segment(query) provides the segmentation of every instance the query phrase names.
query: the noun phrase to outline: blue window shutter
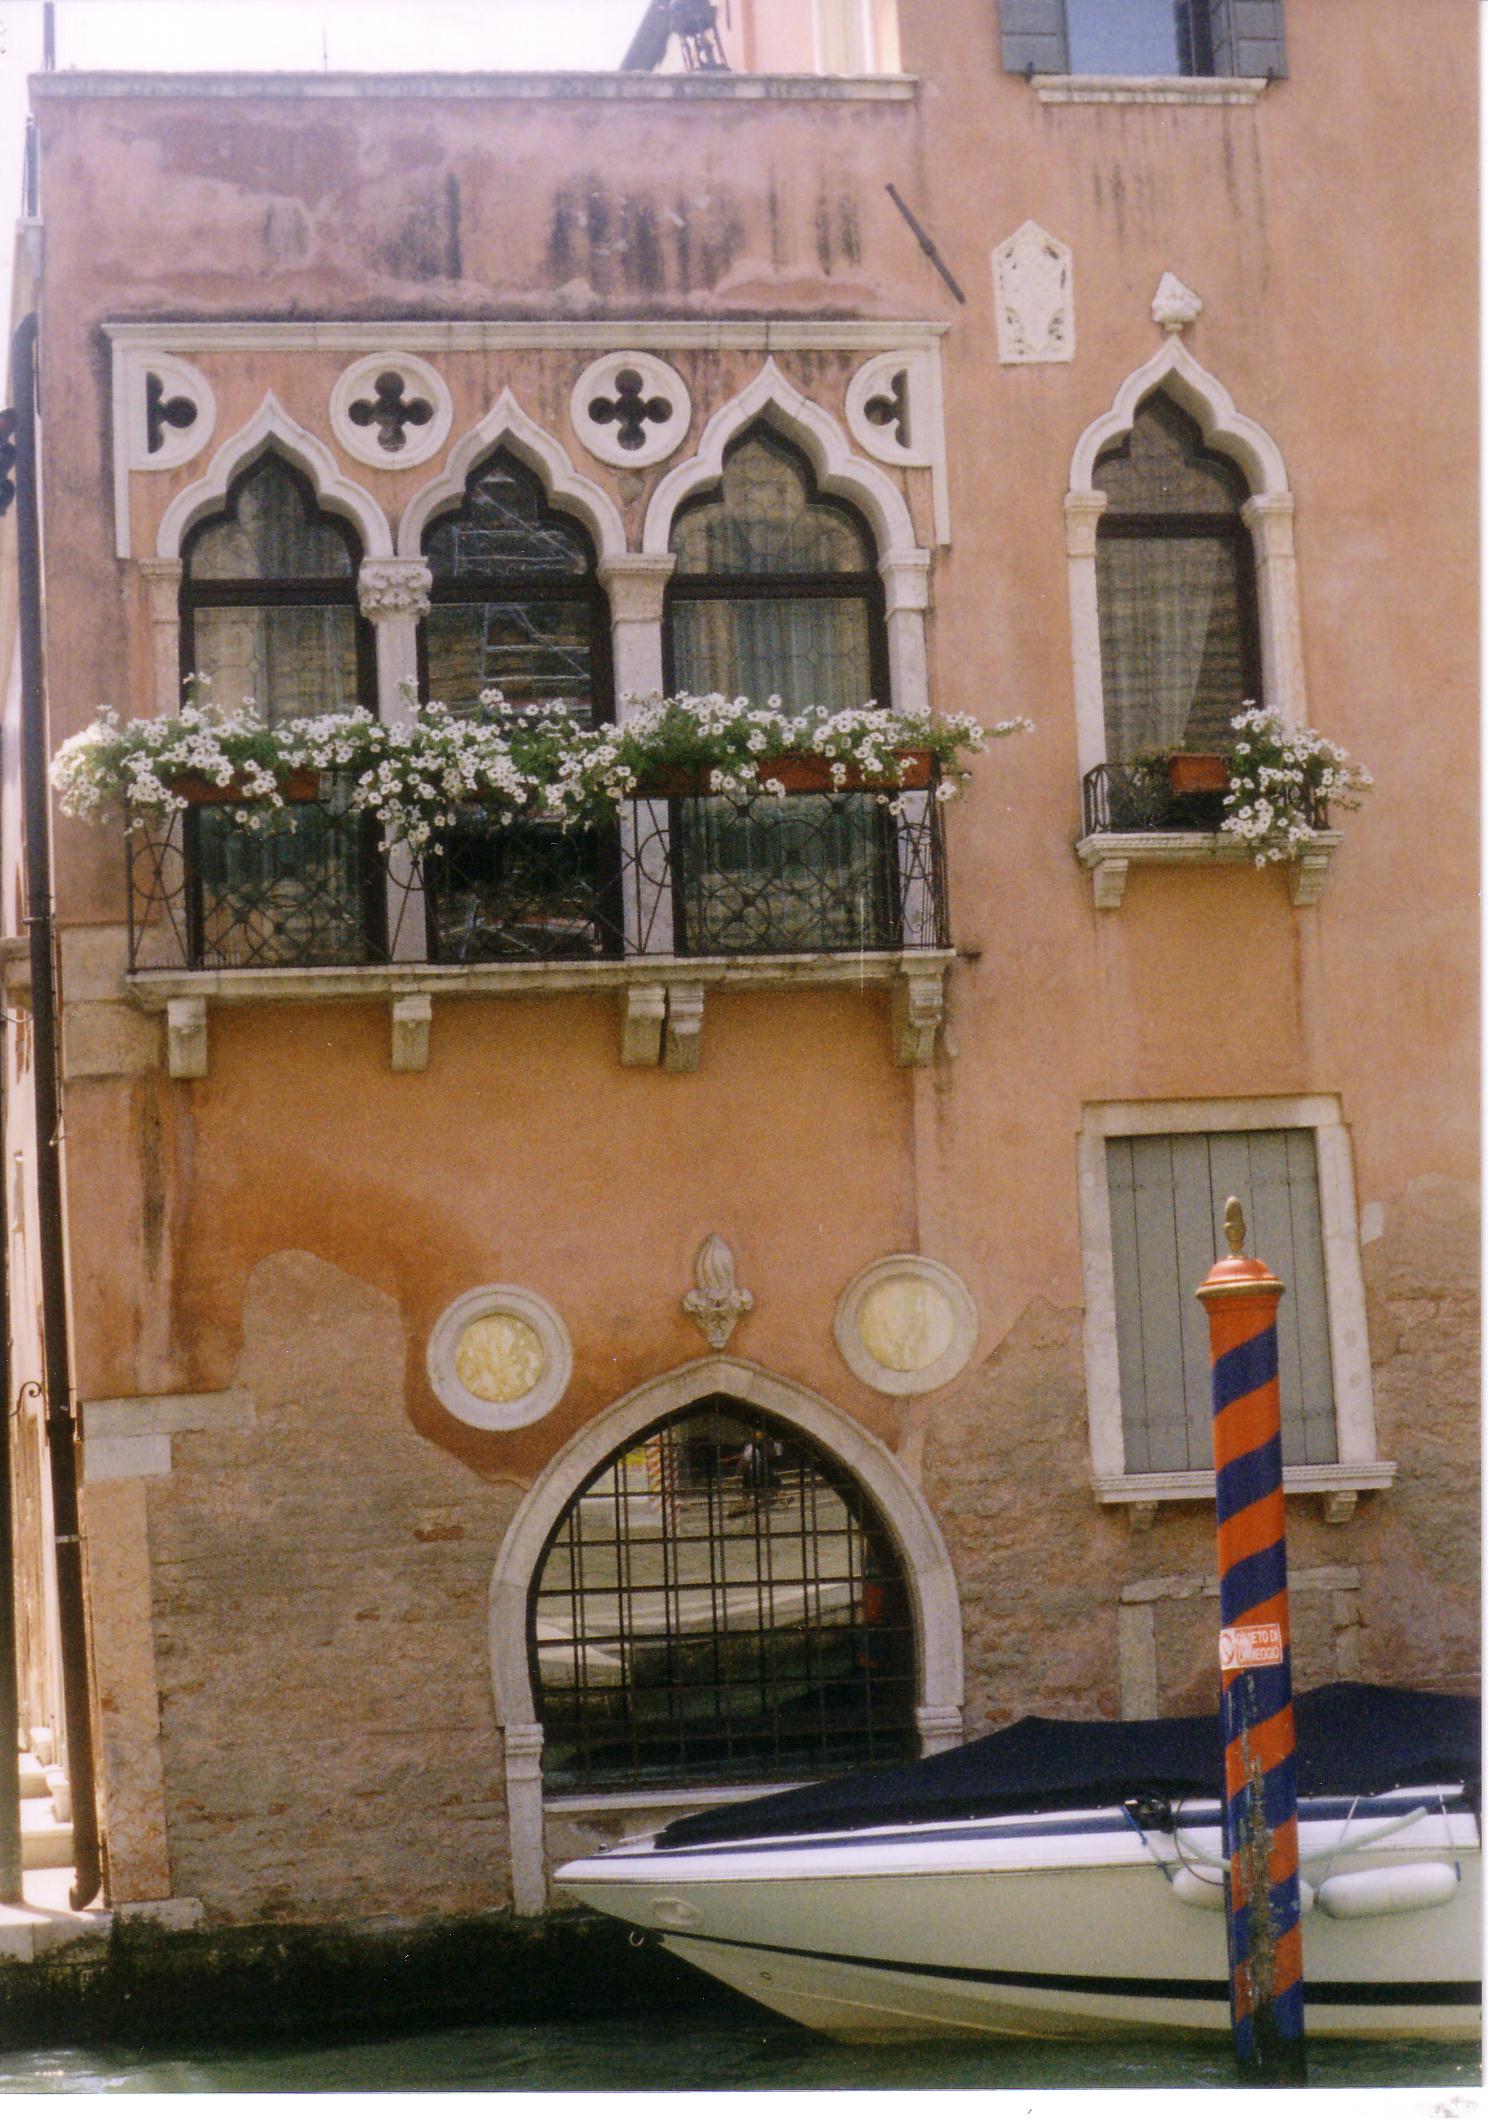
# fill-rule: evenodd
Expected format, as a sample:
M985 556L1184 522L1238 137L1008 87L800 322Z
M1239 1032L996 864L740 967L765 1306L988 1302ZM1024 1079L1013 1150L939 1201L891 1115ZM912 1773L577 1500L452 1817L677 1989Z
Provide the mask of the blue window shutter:
M1063 74L1068 72L1068 49L1063 0L1000 0L1003 67L1016 73Z
M1285 78L1287 70L1284 28L1283 0L1209 0L1214 67L1216 75Z

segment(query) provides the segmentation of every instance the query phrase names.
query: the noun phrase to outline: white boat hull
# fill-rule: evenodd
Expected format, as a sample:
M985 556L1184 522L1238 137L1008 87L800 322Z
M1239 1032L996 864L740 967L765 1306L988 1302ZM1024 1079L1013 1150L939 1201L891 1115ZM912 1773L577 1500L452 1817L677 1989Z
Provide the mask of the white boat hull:
M1170 1881L1184 1867L1172 1834L1141 1832L1121 1809L936 1827L893 1828L661 1850L643 1840L564 1867L559 1880L587 1903L655 1936L677 1955L784 2015L826 2033L855 2039L998 2034L1108 2037L1129 2032L1227 2032L1230 2020L1224 1911L1183 1902ZM1445 1808L1435 1791L1359 1804L1303 1804L1301 1834L1304 1875L1312 1880L1376 1869L1385 1902L1402 1870L1445 1864L1446 1903L1340 1920L1315 1904L1303 1918L1306 2024L1319 2036L1478 2038L1480 2031L1481 1930L1479 1834L1470 1811ZM1187 1807L1180 1822L1184 1850L1202 1869L1219 1858L1218 1807ZM1355 1853L1332 1852L1367 1821L1385 1823L1387 1838ZM1424 1802L1428 1813L1412 1823L1405 1813Z

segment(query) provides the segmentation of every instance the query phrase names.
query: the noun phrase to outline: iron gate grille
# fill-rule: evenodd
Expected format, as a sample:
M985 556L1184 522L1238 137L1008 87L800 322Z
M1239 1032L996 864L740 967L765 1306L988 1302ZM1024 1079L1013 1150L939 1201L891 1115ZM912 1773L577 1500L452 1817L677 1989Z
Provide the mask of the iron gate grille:
M544 1552L530 1600L528 1642L535 1701L544 1729L544 1777L552 1788L808 1777L914 1755L915 1663L910 1605L903 1574L885 1528L845 1472L796 1431L725 1398L712 1397L673 1415L606 1463L570 1505Z

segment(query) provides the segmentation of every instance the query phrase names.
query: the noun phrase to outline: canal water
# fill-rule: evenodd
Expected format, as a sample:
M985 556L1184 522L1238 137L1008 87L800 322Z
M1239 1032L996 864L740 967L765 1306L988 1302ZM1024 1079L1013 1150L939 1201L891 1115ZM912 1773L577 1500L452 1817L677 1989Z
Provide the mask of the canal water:
M478 2092L594 2093L599 2092L1089 2091L1230 2090L1236 2082L1230 2051L1223 2041L1094 2043L1010 2041L850 2047L785 2024L687 2016L529 2026L495 2025L399 2032L396 2036L218 2043L153 2050L144 2046L51 2047L0 2055L0 2096L35 2094ZM1482 2056L1477 2046L1408 2041L1377 2043L1309 2041L1311 2087L1355 2094L1369 2087L1428 2088L1441 2097L1410 2108L1460 2116L1481 2111Z

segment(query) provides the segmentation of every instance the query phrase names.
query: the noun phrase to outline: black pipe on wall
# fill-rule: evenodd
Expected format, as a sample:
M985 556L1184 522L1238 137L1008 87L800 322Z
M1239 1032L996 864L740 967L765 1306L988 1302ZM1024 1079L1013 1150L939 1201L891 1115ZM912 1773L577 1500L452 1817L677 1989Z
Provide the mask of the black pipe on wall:
M102 1881L91 1714L91 1688L78 1502L76 1426L71 1403L66 1300L51 882L47 720L45 699L38 463L37 317L33 312L16 327L10 346L15 427L21 705L21 773L26 842L26 890L31 970L39 1249L49 1462L53 1510L59 1630L76 1878L69 1901L78 1910L96 1898Z

